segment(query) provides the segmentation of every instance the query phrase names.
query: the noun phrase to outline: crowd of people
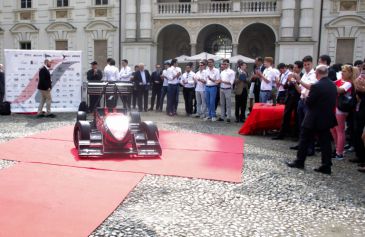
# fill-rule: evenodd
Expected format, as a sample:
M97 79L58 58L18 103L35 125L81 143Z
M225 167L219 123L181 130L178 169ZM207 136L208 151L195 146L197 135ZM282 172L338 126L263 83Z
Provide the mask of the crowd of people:
M305 157L315 155L316 146L320 146L322 165L314 171L331 174L332 159L343 161L345 152L355 152L355 157L348 161L359 163L359 172L365 172L365 64L361 60L343 65L337 64L331 66L331 58L327 55L320 55L317 67L314 67L312 56L307 56L291 65L279 64L278 69L281 75L275 76L275 72L267 72L266 70L271 67L271 60L264 60L265 72L258 71L257 76L253 77L255 80L260 79L261 86L258 101L265 102L270 93L266 84L271 81L272 85L271 96L276 97L277 102L285 105L284 114L280 131L273 139L278 140L284 139L289 134L294 137L299 137L299 144L290 148L298 151L296 160L287 163L288 167L304 168ZM258 68L262 65L258 59L256 64ZM294 114L294 127L290 124ZM331 139L336 149L332 150ZM250 83L257 83L256 80Z
M92 67L87 73L87 78L90 82L103 80L110 82L133 82L133 92L131 96L123 96L121 100L125 109L137 109L141 112L154 111L162 112L166 100L165 112L169 116L176 116L179 100L180 88L182 87L186 116L194 117L198 117L207 121L222 121L231 122L232 91L234 92L236 101L235 114L235 122L242 122L245 120L247 99L248 95L248 78L247 65L243 62L238 63L239 66L236 71L232 70L228 59L223 60L220 70L216 68L214 59L210 59L199 62L199 68L194 73L193 63L187 63L183 71L179 66L176 59L171 60L171 62L165 62L162 69L160 64L155 65L155 70L151 73L145 69L143 63L136 65L133 71L128 65L128 60L123 59L119 70L115 65L115 60L110 58L103 72L97 68L97 62L91 62ZM92 110L97 106L97 97L90 97L90 104L89 109ZM219 119L216 112L219 103L221 106L221 111ZM148 100L150 90L152 92L150 104Z
M99 80L112 81L126 81L135 83L132 95L122 97L123 106L128 109L137 109L142 112L155 110L162 113L166 97L166 104L165 111L168 116L176 116L181 86L182 88L186 116L197 117L207 121L223 121L230 123L232 118L231 109L232 102L231 97L235 99L234 119L237 123L245 121L247 110L251 111L255 102L285 105L281 129L273 139L280 140L288 136L299 139L298 145L289 148L298 150L297 159L293 162L288 162L288 167L304 168L305 157L314 155L320 145L322 156L322 164L316 171L331 174L332 159L341 160L345 158L344 153L355 151L356 157L349 161L360 163L359 171L365 172L365 149L364 145L365 133L365 64L361 60L343 65L335 64L331 66L331 58L327 55L320 55L316 68L311 55L288 65L280 62L275 68L272 57L256 58L252 74L247 72L247 63L239 61L235 68L231 69L229 59L223 59L218 68L214 59L201 60L194 71L194 63L187 63L184 69L180 68L176 59L164 63L163 68L158 63L151 75L141 62L132 70L128 65L128 60L122 60L120 69L116 68L114 59L108 59L108 63L103 72L97 68L97 63L93 61L91 70L87 73L89 81ZM148 103L148 90L153 91ZM220 103L220 116L215 112ZM96 106L92 99L90 105L91 109ZM331 139L335 147L332 151Z
M314 155L320 146L322 164L316 171L327 174L331 173L332 160L342 160L346 158L345 153L355 152L355 156L348 161L359 163L359 172L365 172L365 62L360 60L342 65L338 64L331 65L331 58L327 55L320 55L316 68L311 55L288 65L280 62L275 68L272 57L256 58L252 74L247 72L247 64L242 61L237 62L236 67L231 70L229 60L224 58L217 68L214 59L203 60L198 63L196 71L193 63L187 63L183 71L179 66L176 59L164 63L163 67L159 64L155 65L155 70L151 73L146 69L143 63L136 65L133 71L128 65L128 60L122 59L120 68L116 67L115 59L109 58L103 71L99 69L97 61L91 62L91 68L87 73L87 81L130 82L133 86L133 94L120 96L124 108L137 110L143 112L155 110L159 112L165 111L168 116L173 116L177 115L180 91L182 91L184 100L186 116L199 118L205 121L224 121L229 124L233 118L231 112L232 98L235 98L234 118L237 123L245 122L248 104L248 111L252 110L254 103L276 103L285 105L281 129L273 139L278 140L284 139L289 136L299 140L298 145L289 148L298 151L296 160L287 163L288 167L303 168L306 157ZM44 65L39 72L38 88L41 93L41 102L38 109L38 117L56 117L51 112L51 80L49 70L49 61L45 60ZM100 100L98 96L90 96L88 109L91 111L98 106ZM4 90L4 72L1 64L0 73L0 98L3 102ZM220 113L218 117L216 110L220 103ZM42 111L46 103L46 112ZM149 90L153 94L149 98Z

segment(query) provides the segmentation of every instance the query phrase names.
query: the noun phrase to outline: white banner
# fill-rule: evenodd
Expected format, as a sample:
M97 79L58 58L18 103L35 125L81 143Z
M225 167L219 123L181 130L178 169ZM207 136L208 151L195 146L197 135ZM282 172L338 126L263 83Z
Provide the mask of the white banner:
M40 101L40 94L37 88L39 77L38 79L39 70L43 65L45 59L51 60L51 66L50 70L52 82L52 103L51 108L52 112L68 112L77 111L79 105L81 101L82 74L81 51L35 50L11 50L5 49L5 100L11 102L11 108L12 112L36 112ZM43 110L45 111L45 105Z

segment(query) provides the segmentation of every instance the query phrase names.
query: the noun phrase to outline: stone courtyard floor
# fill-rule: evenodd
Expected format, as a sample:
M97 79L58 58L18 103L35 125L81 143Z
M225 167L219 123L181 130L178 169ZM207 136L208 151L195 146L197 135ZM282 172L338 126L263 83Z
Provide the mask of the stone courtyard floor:
M295 158L295 152L287 149L296 143L289 140L281 141L273 141L270 136L245 136L244 155L244 164L242 178L242 183L236 184L225 182L164 176L147 175L117 208L90 236L94 237L109 236L235 236L324 236L328 237L347 236L365 236L365 175L356 171L357 166L347 161L334 161L333 172L331 176L319 174L312 170L320 164L320 153L308 158L305 170L290 169L282 162ZM74 125L75 113L59 113L55 119L37 119L33 116L18 114L0 117L0 142L5 142L11 139L66 125ZM218 122L205 122L200 119L180 115L172 118L154 111L142 114L142 120L151 120L156 122L159 129L197 133L210 133L236 136L241 124ZM11 166L13 162L0 159L0 169ZM354 156L352 154L346 154L346 158Z

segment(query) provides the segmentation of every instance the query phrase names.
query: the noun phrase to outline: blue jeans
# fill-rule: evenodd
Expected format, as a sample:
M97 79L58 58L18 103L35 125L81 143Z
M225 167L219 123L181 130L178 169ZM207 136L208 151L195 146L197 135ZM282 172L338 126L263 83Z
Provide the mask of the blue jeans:
M163 86L161 90L160 105L160 111L163 111L163 107L164 99L166 95L168 90L168 86Z
M170 84L168 85L167 96L167 113L176 113L176 100L178 92L179 86L178 84Z
M269 99L270 101L271 95L271 91L260 91L259 98L260 96L260 102L262 103L266 103Z
M298 115L298 123L300 128L301 128L303 120L304 120L305 115L307 112L307 106L305 105L305 101L302 99L300 99L298 103L297 111Z
M208 111L208 117L211 118L216 117L215 104L216 97L217 91L217 87L215 86L206 86L205 93L206 100Z

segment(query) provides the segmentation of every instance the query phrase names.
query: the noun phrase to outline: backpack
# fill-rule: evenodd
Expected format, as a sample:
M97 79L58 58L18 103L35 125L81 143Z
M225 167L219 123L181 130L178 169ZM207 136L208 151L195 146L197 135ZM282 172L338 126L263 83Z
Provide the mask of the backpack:
M1 103L0 104L0 115L10 115L11 113L11 108L10 104L12 103L6 101Z

